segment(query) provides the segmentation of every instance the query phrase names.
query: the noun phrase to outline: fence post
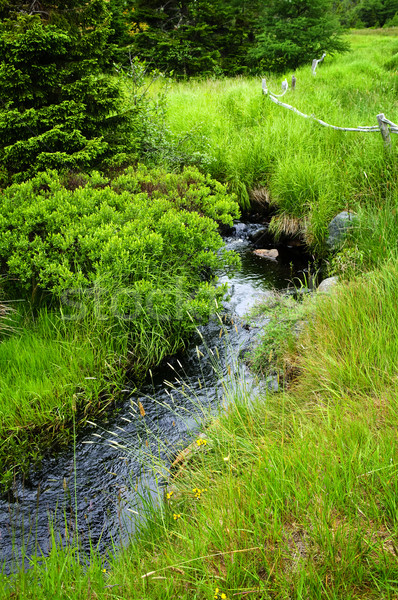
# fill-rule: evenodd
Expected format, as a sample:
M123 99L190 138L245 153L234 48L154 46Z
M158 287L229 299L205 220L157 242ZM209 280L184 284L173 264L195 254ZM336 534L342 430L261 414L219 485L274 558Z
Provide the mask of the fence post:
M267 87L266 80L264 77L262 80L262 93L265 95L267 95L268 91Z
M382 112L381 114L377 115L377 119L380 130L384 143L385 148L389 150L391 149L391 140L390 133L388 125L384 122L385 116Z
M294 74L292 76L291 87L293 91L295 91L296 83L297 79L296 81L296 78Z
M312 64L312 74L315 75L316 75L316 69L318 65L318 64L322 62L326 56L326 52L325 54L324 52L321 58L322 59L313 59Z
M316 69L318 62L318 60L317 59L313 59L312 64L312 74L315 75L316 75Z

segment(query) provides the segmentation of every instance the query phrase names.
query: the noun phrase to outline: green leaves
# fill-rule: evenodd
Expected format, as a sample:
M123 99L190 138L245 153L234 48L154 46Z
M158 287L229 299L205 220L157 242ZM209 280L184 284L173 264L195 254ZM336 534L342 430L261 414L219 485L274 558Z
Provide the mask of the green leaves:
M331 12L331 2L327 0L271 0L264 9L263 17L261 21L261 30L256 39L256 44L249 52L253 59L260 62L258 66L265 70L274 71L283 71L287 69L295 69L306 62L310 64L314 58L320 58L321 52L333 53L347 50L348 46L339 36L341 32L341 28L337 19Z
M118 153L135 153L137 144L136 128L132 127L137 111L125 111L120 87L102 73L103 67L109 57L107 42L109 32L107 8L104 0L92 0L88 2L75 2L73 12L64 6L54 8L54 13L35 15L23 13L0 24L0 84L2 91L2 103L0 107L0 171L7 174L0 184L28 178L39 171L49 168L78 170L91 168L111 156L117 158Z
M189 280L188 289L193 290L200 280L201 269L217 267L222 259L216 255L222 244L214 218L225 224L232 224L232 219L238 215L238 206L222 185L201 174L195 169L187 169L180 175L166 173L160 170L150 171L142 167L137 171L130 169L112 182L98 176L86 177L75 191L65 188L56 172L43 173L28 182L7 188L0 197L0 259L3 271L18 279L21 286L30 292L32 283L55 294L62 294L67 288L88 287L105 278L113 285L129 285L148 276L160 283L183 273Z
M136 21L132 44L135 52L141 57L154 63L157 67L167 72L173 71L178 76L199 76L242 73L247 71L247 50L256 29L258 13L262 3L257 0L253 0L241 3L234 0L209 2L205 0L161 3L135 0L134 17Z

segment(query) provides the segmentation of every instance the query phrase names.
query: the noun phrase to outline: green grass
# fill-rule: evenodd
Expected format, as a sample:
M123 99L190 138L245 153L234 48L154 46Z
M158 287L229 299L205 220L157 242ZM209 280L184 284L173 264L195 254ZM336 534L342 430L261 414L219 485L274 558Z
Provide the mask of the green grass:
M297 337L306 325L306 323L314 308L314 300L311 295L303 294L298 300L293 296L274 292L272 296L256 304L248 315L249 321L256 320L260 317L267 319L266 325L261 330L253 347L245 358L251 370L260 376L265 377L273 374L278 376L281 381L292 377L295 369L294 365L295 361L294 356L296 349Z
M0 342L0 458L2 465L0 484L8 485L16 473L26 471L31 463L41 459L45 450L55 443L65 443L71 440L71 422L84 423L87 416L100 413L113 402L124 379L127 362L128 336L120 333L116 336L102 323L100 328L93 318L79 323L63 321L57 313L41 309L34 318L21 307L9 322L12 329Z
M342 284L335 293L320 300L316 315L307 328L300 351L304 374L302 383L307 393L329 398L361 395L364 399L375 397L381 403L394 404L398 391L398 328L397 317L398 287L397 283L398 265L396 260L391 260L375 271L367 273L346 284Z
M333 295L318 295L306 328L296 342L300 375L285 392L266 396L250 391L243 382L224 391L228 409L209 419L207 444L200 447L180 472L172 488L173 493L161 506L141 508L146 521L129 547L101 559L94 551L89 566L82 555L76 560L76 550L53 550L49 558L39 561L34 557L31 569L4 580L11 588L4 588L3 597L12 590L15 598L45 598L54 593L60 598L103 598L159 600L185 599L210 600L217 589L229 599L243 595L263 600L287 599L396 599L398 592L398 486L397 402L398 322L394 317L398 290L398 264L394 262L377 271L340 286Z
M266 188L279 214L304 220L306 225L306 240L319 251L323 248L328 222L340 210L349 209L356 210L365 203L374 208L387 194L397 190L398 136L392 134L393 150L390 157L386 156L380 133L337 132L305 119L274 104L261 94L261 81L258 77L175 83L168 95L168 123L174 133L198 131L208 140L206 167L213 176L229 183L232 190L237 192L242 206L248 207L252 190ZM377 124L376 115L382 112L393 121L398 121L398 78L389 63L398 51L397 38L392 36L350 35L352 51L343 56L329 57L318 67L317 75L313 77L310 65L298 69L296 92L289 91L282 100L307 114L313 114L331 124L345 127ZM270 90L279 94L282 77L269 76L267 82Z

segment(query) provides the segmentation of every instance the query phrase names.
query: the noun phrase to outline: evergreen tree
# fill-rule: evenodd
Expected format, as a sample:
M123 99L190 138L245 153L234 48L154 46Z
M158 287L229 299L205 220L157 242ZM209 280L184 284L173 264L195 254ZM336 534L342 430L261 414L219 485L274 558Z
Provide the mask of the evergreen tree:
M334 5L334 10L340 21L343 26L359 28L364 27L379 27L388 26L390 22L398 18L398 0L335 0Z
M236 74L247 71L247 51L254 38L256 24L262 4L261 0L215 0L211 2L206 0L172 0L164 5L157 0L136 0L134 4L135 25L134 48L138 55L164 71L173 71L178 75Z
M270 0L265 7L261 25L262 31L257 37L255 46L250 52L253 61L258 61L258 66L264 70L281 71L288 69L293 69L320 56L324 52L330 53L348 50L347 44L341 39L341 27L336 16L332 12L331 0Z
M51 167L74 169L87 168L100 162L104 157L126 149L127 137L125 133L126 118L117 116L120 111L120 92L116 84L103 77L103 70L110 60L107 43L110 32L109 13L104 0L71 0L53 4L41 4L36 0L32 4L23 6L15 1L1 7L3 20L0 26L0 85L2 89L0 111L0 166L3 183L19 173L19 178L31 176L35 172Z
M389 20L393 18L398 11L398 0L362 0L359 4L357 9L358 15L365 27L381 27Z

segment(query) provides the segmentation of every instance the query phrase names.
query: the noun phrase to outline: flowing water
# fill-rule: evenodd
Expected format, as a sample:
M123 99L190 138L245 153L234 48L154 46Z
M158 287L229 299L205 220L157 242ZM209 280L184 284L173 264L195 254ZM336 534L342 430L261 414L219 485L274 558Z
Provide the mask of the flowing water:
M159 368L139 391L130 391L127 383L124 398L119 402L117 412L111 418L78 434L74 448L44 461L40 472L33 472L27 480L17 481L9 497L0 501L0 560L8 571L18 563L22 554L28 556L37 551L46 554L50 547L52 527L64 544L72 539L77 527L80 542L88 548L90 543L104 551L127 540L142 518L147 500L161 501L164 476L173 456L203 429L207 414L218 410L224 392L223 379L244 378L247 385L252 385L251 377L239 357L254 341L264 323L249 327L243 316L255 302L271 293L271 289L286 289L294 277L302 278L307 266L305 260L294 252L274 262L255 256L249 237L262 225L237 223L225 240L227 247L240 253L243 267L231 276L220 273L219 283L228 283L229 294L224 303L223 332L220 338L221 322L216 319L200 329L201 333L186 353Z

